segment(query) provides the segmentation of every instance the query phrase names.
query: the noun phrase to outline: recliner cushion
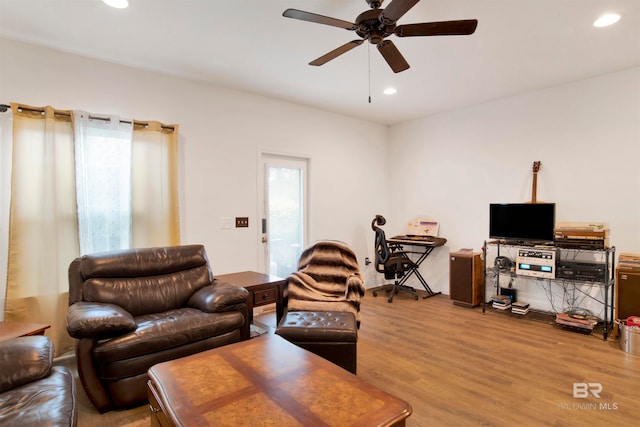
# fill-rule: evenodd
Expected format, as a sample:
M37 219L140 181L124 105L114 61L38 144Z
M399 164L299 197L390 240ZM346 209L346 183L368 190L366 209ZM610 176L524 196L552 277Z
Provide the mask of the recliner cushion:
M46 377L50 372L53 360L54 349L53 344L48 337L36 335L11 339L0 342L0 364L2 369L0 369L0 392L4 392L20 386Z
M207 313L191 308L182 308L159 313L136 317L137 329L134 331L112 339L98 342L93 352L94 359L98 364L110 363L149 354L224 334L239 328L244 324L244 317L241 312Z
M122 398L132 392L131 390L123 391L128 388L127 384L132 380L137 383L136 377L140 380L140 375L145 375L150 367L156 364L170 360L174 360L183 357L237 342L241 340L240 330L237 329L228 333L176 347L136 357L110 363L101 364L97 369L97 373L100 379L104 381L105 385L111 392L112 399L116 399L115 395L121 395L117 398ZM146 379L137 385L145 390ZM142 400L146 396L146 392L141 394Z
M135 320L131 314L119 306L111 304L101 303L77 302L69 307L66 318L66 325L69 335L75 338L86 338L99 337L102 339L135 330L137 326Z
M212 312L235 311L239 310L239 305L245 305L250 295L246 289L229 283L216 280L213 285L204 287L195 292L191 297L187 303L188 307L196 308L205 312Z
M21 386L0 394L0 425L7 426L75 426L77 422L77 409L75 380L72 373L68 368L60 366L53 366L48 376Z
M208 264L206 253L203 245L185 245L179 246L132 249L81 256L80 274L84 280L94 277L106 277L117 278L146 276L152 271L157 275L167 274Z
M85 301L107 303L121 306L134 316L138 316L153 313L157 313L184 306L194 292L211 283L208 265L204 265L192 269L174 272L169 274L161 275L134 277L110 278L91 278L86 280L82 287L83 296Z

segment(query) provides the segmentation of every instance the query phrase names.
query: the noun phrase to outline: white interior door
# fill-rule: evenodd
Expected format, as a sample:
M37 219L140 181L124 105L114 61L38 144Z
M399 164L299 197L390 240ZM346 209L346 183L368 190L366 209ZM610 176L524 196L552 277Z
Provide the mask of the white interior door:
M297 268L297 263L302 250L306 245L308 233L308 222L307 177L308 159L262 153L260 166L263 172L258 175L262 177L260 210L262 222L259 228L261 244L260 255L261 271L281 277L286 277Z

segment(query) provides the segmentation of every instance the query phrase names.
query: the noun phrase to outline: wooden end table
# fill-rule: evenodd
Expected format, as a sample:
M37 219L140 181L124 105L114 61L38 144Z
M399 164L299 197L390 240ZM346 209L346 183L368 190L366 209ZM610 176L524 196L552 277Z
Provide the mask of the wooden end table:
M0 322L0 341L19 337L35 335L43 335L46 329L50 328L50 325L46 324L29 323L11 322L4 322Z
M286 280L277 276L250 271L239 272L215 276L216 279L225 282L247 289L250 294L248 305L249 315L249 322L245 327L249 328L249 323L253 322L253 308L256 307L274 303L276 304L276 315L279 320L283 314L283 291Z
M149 370L148 387L152 426L253 426L356 426L363 427L386 426L405 426L405 420L413 413L410 404L362 380L340 367L273 334L266 334L256 338L228 345L152 366Z

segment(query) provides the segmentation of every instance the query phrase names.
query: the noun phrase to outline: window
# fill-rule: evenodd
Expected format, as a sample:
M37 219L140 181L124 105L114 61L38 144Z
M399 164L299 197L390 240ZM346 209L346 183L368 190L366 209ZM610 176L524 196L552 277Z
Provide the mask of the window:
M131 179L132 127L131 123L123 122L116 118L109 119L95 118L81 112L74 115L76 185L78 212L79 241L81 254L93 253L124 249L131 247L132 187Z

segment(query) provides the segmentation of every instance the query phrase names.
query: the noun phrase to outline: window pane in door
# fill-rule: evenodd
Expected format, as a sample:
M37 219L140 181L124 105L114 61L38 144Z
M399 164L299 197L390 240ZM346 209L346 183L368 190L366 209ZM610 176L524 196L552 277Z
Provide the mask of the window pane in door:
M270 166L268 177L269 181L268 212L270 223L268 228L270 261L269 273L281 277L286 277L292 272L297 270L297 263L302 250L303 234L303 214L302 173L300 169Z

